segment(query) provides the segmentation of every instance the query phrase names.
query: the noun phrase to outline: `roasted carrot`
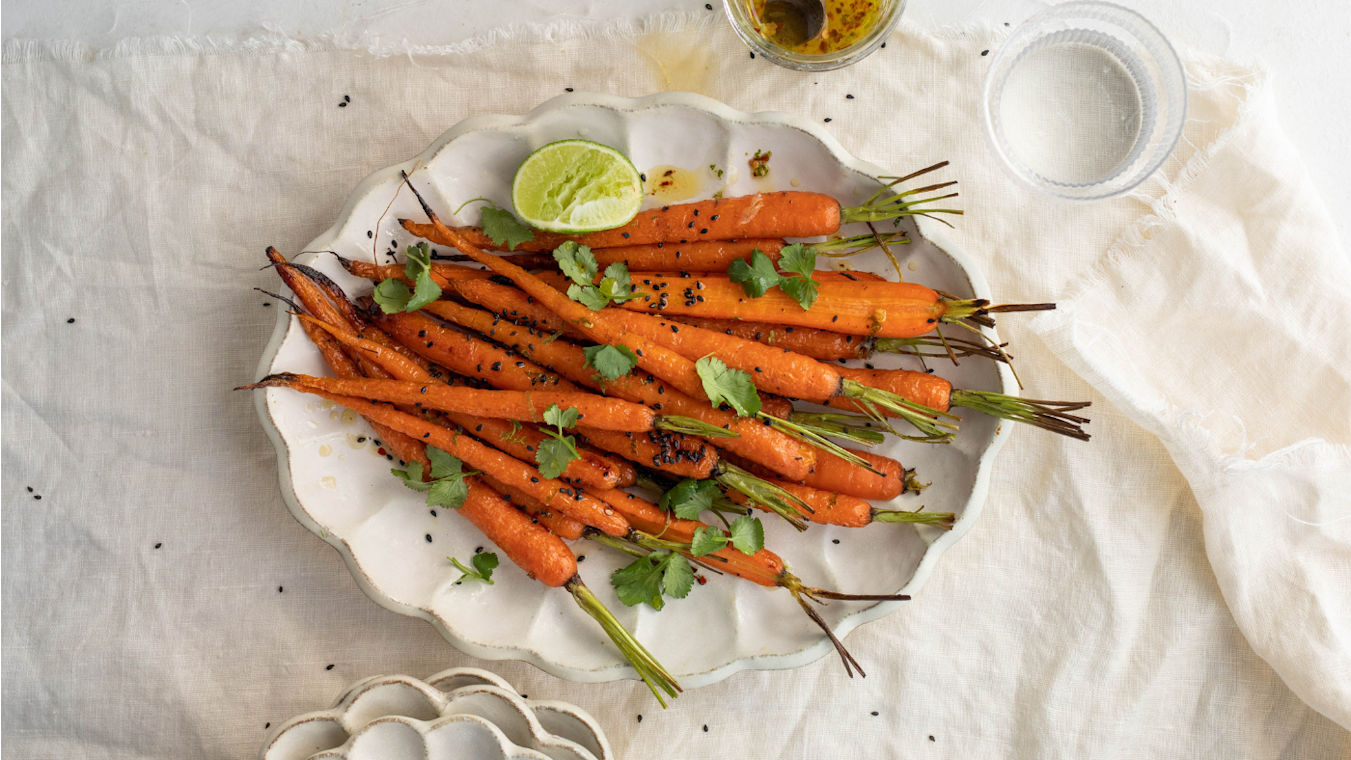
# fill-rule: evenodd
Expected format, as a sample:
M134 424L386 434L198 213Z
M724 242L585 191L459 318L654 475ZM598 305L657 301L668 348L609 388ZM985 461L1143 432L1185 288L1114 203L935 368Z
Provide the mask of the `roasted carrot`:
M580 387L541 367L517 353L502 348L488 341L447 328L423 314L391 314L371 313L374 323L396 340L427 359L461 375L484 380L499 388L523 391L542 389L573 392L581 391Z
M554 404L565 410L574 409L589 428L624 432L646 432L656 430L667 430L709 437L730 436L734 433L688 418L657 414L645 405L587 393L493 390L449 386L429 380L415 382L393 379L342 379L285 373L269 376L259 383L264 387L297 387L307 390L313 388L331 394L414 406L418 409L445 411L482 417L543 423L544 412Z
M828 195L803 191L782 191L672 205L641 211L629 223L614 229L579 235L562 235L534 230L534 239L516 247L521 251L542 252L552 251L567 240L595 248L610 248L631 245L754 238L803 238L831 235L838 231L842 223L886 220L917 213L962 213L954 210L915 206L954 195L905 201L908 196L949 186L955 182L921 188L882 200L886 187L860 207L845 207ZM453 246L466 253L459 243L466 242L480 249L497 248L477 227L438 228L434 222L430 227L400 220L407 231L436 243ZM915 173L911 177L942 167L945 162Z
M466 431L493 447L526 462L534 461L535 453L541 443L549 438L533 425L509 422L504 420L460 414L444 413L445 417ZM559 478L583 487L608 489L621 487L621 471L607 457L579 448L579 457L568 462Z
M1081 429L1088 419L1069 413L1090 406L1092 402L1066 402L1026 399L996 393L955 389L950 382L933 374L900 369L860 369L840 367L841 373L859 382L888 391L942 411L955 407L964 407L1003 419L1024 423L1081 440L1090 440L1090 435ZM847 399L832 399L826 405L842 409L857 410L857 406Z
M816 449L756 421L714 408L705 401L693 399L652 376L629 375L604 383L605 392L667 412L688 416L738 433L740 437L714 440L714 444L759 463L790 479L805 478L816 458ZM581 348L564 340L551 340L531 329L500 322L492 314L445 301L429 305L428 310L467 329L476 330L571 379L593 388L601 387ZM519 290L485 282L455 290L470 300L490 308L524 306L517 298L525 296Z
M505 499L475 477L465 479L470 494L458 511L481 531L530 577L552 587L560 587L577 574L575 558L570 549L556 536L532 522L531 518L511 506Z
M601 271L613 263L623 263L632 272L675 270L706 272L725 272L732 262L739 258L750 258L755 250L759 250L776 263L779 258L779 251L788 243L781 239L745 239L737 240L695 241L684 244L674 243L657 243L592 249ZM521 253L503 257L524 269L556 269L557 263L550 253ZM424 232L435 235L434 225L419 225L405 220L403 225L419 237ZM478 245L485 250L499 250L490 240L485 240L489 245Z
M480 475L475 478L480 479L503 497L506 501L528 513L531 517L555 535L566 540L576 540L582 538L587 526L562 514L554 512L540 502L519 489L514 488L486 475Z
M337 258L347 271L355 276L376 281L395 279L410 284L414 284L408 278L402 265L383 265L348 259L337 255ZM451 282L458 279L488 278L492 275L491 271L467 267L437 263L433 263L430 269L432 279L443 289L448 288Z
M815 489L875 501L888 501L906 493L918 493L927 485L918 481L914 469L906 469L895 459L870 452L853 450L856 455L870 462L871 469L864 468L827 452L821 453L811 473L799 482ZM752 462L730 455L728 459L760 477L769 479L776 478L775 474Z
M646 433L625 433L591 429L580 426L576 430L591 445L634 462L638 462L677 476L701 479L711 477L720 459L718 453L701 439L658 431Z
M771 481L788 491L812 506L814 511L806 516L815 523L851 527L863 527L874 522L923 524L951 530L954 518L953 513L939 513L880 509L872 506L869 502L856 497L819 490L808 486L780 481ZM726 491L729 497L738 504L758 507L738 492Z
M604 461L609 468L617 473L617 482L614 487L619 489L631 487L637 483L637 470L633 462L627 459L602 450L596 447L588 446L583 442L578 444L579 451L587 453Z

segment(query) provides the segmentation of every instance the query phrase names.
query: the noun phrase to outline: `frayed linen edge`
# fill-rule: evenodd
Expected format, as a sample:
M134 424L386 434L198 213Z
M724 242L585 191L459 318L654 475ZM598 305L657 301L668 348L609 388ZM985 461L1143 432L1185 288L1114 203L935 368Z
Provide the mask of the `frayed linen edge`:
M464 55L498 45L630 38L647 34L680 32L728 24L724 13L697 11L669 11L632 20L625 19L602 21L562 20L538 24L524 23L512 24L461 42L447 45L416 45L405 39L388 41L373 33L332 32L298 39L270 26L238 36L211 35L201 36L174 35L127 38L105 46L74 40L5 40L0 58L5 64L36 62L63 62L80 63L155 56L349 52L364 54L374 58ZM999 43L1010 31L984 20L929 30L903 18L895 33L958 41Z

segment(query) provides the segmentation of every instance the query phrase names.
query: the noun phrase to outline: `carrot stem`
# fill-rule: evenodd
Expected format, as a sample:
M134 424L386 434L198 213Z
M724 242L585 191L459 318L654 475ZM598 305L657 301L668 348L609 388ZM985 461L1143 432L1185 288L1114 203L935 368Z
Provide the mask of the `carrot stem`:
M725 461L720 463L721 472L715 474L714 479L723 485L741 493L750 500L763 506L782 517L799 531L806 531L806 525L802 518L802 510L809 514L815 511L806 502L783 488L757 477L741 468Z
M832 434L850 440L857 440L851 436L829 428L793 420L791 414L788 420L761 412L758 416L771 427L789 436L832 453L852 463L881 474L875 471L870 463L825 437ZM874 445L868 442L859 441L865 445Z
M739 433L689 417L677 415L661 415L654 420L653 427L659 429L681 434L709 438L736 438L741 437Z
M873 421L866 417L858 415L838 413L811 413L794 411L788 419L792 422L807 425L828 431L830 435L868 446L872 446L884 442L885 438L884 433L871 427Z
M673 698L683 689L655 658L613 615L596 597L577 575L564 584L579 606L597 622L647 685L664 709L668 706L661 692Z
M1027 399L989 392L952 389L949 405L969 408L1002 419L1028 424L1069 437L1085 441L1090 440L1090 434L1083 431L1081 425L1090 420L1068 413L1090 406L1092 402L1064 402Z
M945 513L878 509L874 508L872 512L872 522L899 524L901 523L930 525L948 530L952 528L955 518L954 513Z
M979 343L958 338L946 338L939 340L927 337L915 338L874 338L873 349L877 352L915 355L919 357L948 358L952 355L948 351L938 352L922 352L920 347L935 348L942 347L951 348L957 357L977 356L1003 362L1007 362L1013 358L1000 350L1009 344L1000 343L996 349Z
M929 443L946 443L951 441L958 427L947 420L960 420L957 416L909 401L894 393L864 385L846 377L842 383L842 396L852 399L876 419L884 419L878 408L884 409L911 423L922 434L918 436L899 435L903 439Z

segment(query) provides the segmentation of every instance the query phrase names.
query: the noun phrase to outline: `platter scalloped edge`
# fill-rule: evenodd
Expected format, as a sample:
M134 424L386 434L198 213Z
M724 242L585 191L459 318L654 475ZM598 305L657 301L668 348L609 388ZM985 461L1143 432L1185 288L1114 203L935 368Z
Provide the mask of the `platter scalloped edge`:
M552 98L522 116L485 115L468 118L442 134L425 151L409 161L377 171L359 183L333 226L309 245L302 259L321 267L323 258L315 252L370 243L356 231L372 225L351 225L353 211L382 191L381 204L389 199L389 192L399 184L399 171L434 165L438 156L461 140L507 133L522 137L548 120L567 119L583 115L593 120L617 119L623 124L660 109L686 109L690 118L708 118L731 128L750 130L791 130L782 134L785 138L814 140L838 163L842 182L870 181L875 188L877 177L887 175L886 170L850 156L836 140L817 125L800 116L776 112L744 113L708 98L690 93L665 93L634 99L595 94L577 93ZM466 586L452 587L450 576L443 578L432 594L432 600L412 598L383 586L364 565L351 540L352 532L345 536L320 520L308 479L299 490L293 476L299 454L292 447L300 445L285 438L274 415L281 417L283 427L293 422L280 411L279 388L256 394L256 406L264 427L277 452L283 499L298 521L337 549L363 592L380 605L397 613L423 618L436 627L443 637L462 652L487 660L524 660L558 677L577 682L601 682L637 676L608 643L603 643L598 631L586 634L594 646L609 654L579 657L573 652L563 656L551 649L550 640L578 630L573 620L546 627L545 644L504 644L468 635L459 616L449 616L432 608L437 595L456 594L457 609L467 609L466 616L481 608L483 590L461 591ZM910 526L876 526L875 530L904 528L917 531L925 545L918 559L908 568L909 576L897 589L865 590L838 583L835 587L856 593L919 593L942 553L964 535L978 517L988 492L991 464L1008 435L1001 435L998 421L963 422L962 447L948 447L970 461L967 469L973 469L950 498L952 503L940 503L941 510L957 512L959 516L953 531L941 532ZM687 689L715 683L743 669L784 669L801 667L833 652L832 646L824 634L797 621L779 644L778 652L767 646L757 652L741 651L719 657L717 645L687 652L665 663ZM915 234L911 257L929 257L925 262L942 270L950 264L960 276L943 289L979 298L990 298L989 288L976 263L950 240L941 224L922 217L906 223ZM904 602L878 602L841 613L839 603L825 609L835 634L843 640L853 628L899 610ZM258 377L273 371L284 346L300 332L285 310L279 310L279 318L259 366ZM985 369L955 371L977 373L969 386L1016 395L1013 374L1004 366L984 362ZM769 599L771 590L756 588L731 590L735 615L741 613L740 604L748 603L764 608L768 603L748 595L751 591ZM651 613L612 607L629 628L651 622ZM804 562L808 570L819 570L835 581L835 567L824 556L830 551L826 546L819 562ZM532 631L545 613L561 614L546 597L530 622ZM759 635L778 636L785 627L778 619L764 621ZM594 575L589 585L605 598L610 589L603 576ZM718 621L740 637L747 620L755 620L744 616L742 620ZM791 162L791 150L787 156L775 154L775 172ZM908 448L907 459L929 457L924 449ZM435 187L428 201L447 206ZM774 614L797 607L791 603L769 608ZM702 587L680 604L691 604L703 591ZM771 541L780 529L766 522ZM738 182L728 165L728 187ZM809 584L818 581L794 566ZM846 530L813 525L812 531ZM370 516L356 524L364 529ZM301 490L310 495L310 509ZM663 652L654 648L654 653L662 660ZM805 620L798 610L793 616ZM715 661L699 663L701 657ZM852 538L856 534L835 533ZM597 140L597 135L580 135ZM643 630L636 631L646 641ZM781 546L767 543L778 551ZM913 509L917 504L901 505Z

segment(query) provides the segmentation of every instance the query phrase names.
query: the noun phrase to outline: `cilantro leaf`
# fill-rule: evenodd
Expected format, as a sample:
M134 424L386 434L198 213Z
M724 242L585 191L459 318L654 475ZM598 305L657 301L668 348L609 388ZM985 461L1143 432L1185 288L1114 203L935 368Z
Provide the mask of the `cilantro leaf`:
M494 569L499 565L497 554L490 552L475 554L472 560L473 568L467 567L457 559L452 557L446 557L450 562L464 574L454 582L458 584L467 579L479 580L489 585L495 585L491 578Z
M761 297L771 288L779 284L784 278L776 269L773 261L760 250L754 249L749 265L744 259L739 258L733 261L727 271L731 281L742 285L744 292L751 298Z
M662 590L668 596L679 599L685 598L692 588L694 580L694 573L689 561L682 555L673 553L663 560L665 567L662 582Z
M499 558L494 552L482 552L474 555L472 562L473 566L487 583L492 584L491 577L493 572L499 565Z
M427 498L427 505L434 507L440 507L450 509L458 509L463 505L468 496L468 487L462 476L443 478L432 484L429 490Z
M579 286L585 287L593 285L598 269L598 264L589 247L577 243L573 241L567 241L554 250L553 256L563 273Z
M748 515L744 515L734 520L730 526L730 541L737 550L747 555L752 555L764 547L764 530L760 519Z
M711 508L715 499L720 493L715 482L708 480L696 480L687 478L665 493L659 501L659 507L673 512L675 516L681 519L695 520L706 510Z
M796 243L783 247L778 264L781 269L798 274L806 278L810 278L816 266L816 253L812 248L801 243Z
M402 479L404 485L414 490L424 492L430 490L431 484L423 481L423 466L418 462L409 462L406 470L391 469L391 473Z
M462 462L457 458L434 446L427 446L425 450L431 465L430 476L435 479L439 479L462 473ZM411 463L417 465L420 469L420 463Z
M664 603L661 597L663 575L658 552L639 558L629 565L614 572L611 577L611 582L621 603L627 606L634 606L641 603L645 603L657 610L663 609Z
M405 306L405 311L410 313L415 312L438 300L442 294L442 290L432 277L429 268L419 274L416 280L416 285L411 298Z
M818 283L809 277L790 277L780 283L781 289L800 304L804 310L808 310L816 300L818 293Z
M600 289L593 285L581 286L573 284L568 287L567 294L572 300L580 302L592 311L599 311L609 304L610 300Z
M542 440L537 447L535 458L540 474L547 479L553 479L558 477L564 472L571 461L581 457L576 451L572 435L559 439Z
M557 430L544 429L540 431L552 437L552 440L541 441L537 447L535 459L542 476L551 479L556 478L565 471L569 462L580 457L575 445L574 437L563 434L565 428L574 426L581 415L575 408L562 409L555 403L545 410L543 418L547 424L555 426Z
M703 556L714 552L726 546L729 539L718 528L707 526L701 526L695 530L692 539L690 553L696 557Z
M413 293L404 282L391 278L383 281L376 285L373 294L373 299L381 308L384 313L389 314L397 313L406 311L408 305L413 298Z
M506 245L507 250L514 250L515 246L534 239L534 234L532 230L518 221L510 211L490 206L482 209L480 225L484 233L498 245Z
M543 413L543 419L546 424L554 425L560 428L567 428L575 426L580 414L576 408L561 409L557 404L553 404Z
M637 358L631 349L623 345L598 345L584 348L586 364L594 368L606 379L613 380L630 373L637 364Z
M604 296L611 301L617 301L621 302L644 297L644 295L634 292L630 273L626 265L621 262L614 262L606 268L604 278L598 288Z
M723 361L711 356L697 360L696 366L697 373L701 379L705 391L714 407L724 402L734 408L739 416L748 417L754 416L761 410L761 400L750 375L746 371L729 368Z

